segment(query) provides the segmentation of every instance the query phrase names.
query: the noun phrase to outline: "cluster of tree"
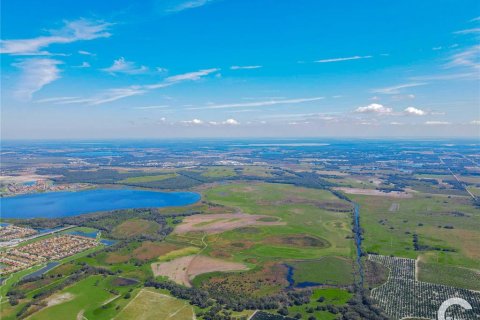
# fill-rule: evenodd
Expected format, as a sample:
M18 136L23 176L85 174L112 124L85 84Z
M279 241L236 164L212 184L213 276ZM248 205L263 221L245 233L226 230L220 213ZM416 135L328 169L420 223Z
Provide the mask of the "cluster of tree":
M135 209L117 210L105 212L79 215L70 217L48 219L36 218L38 219L20 220L15 221L16 224L28 226L34 228L51 228L61 226L76 225L94 228L102 231L104 237L116 239L116 235L112 233L113 229L124 221L135 218L154 221L160 225L158 232L148 235L144 234L137 237L136 240L161 240L167 235L173 231L173 228L168 225L166 219L172 217L179 218L196 214L202 212L196 210L187 208L184 212L174 213L160 213L159 209L152 208Z
M457 250L453 248L437 247L435 247L419 243L419 239L418 234L414 233L412 237L413 237L413 247L415 251L437 251L452 252L456 252ZM453 227L451 226L444 226L444 228L449 229L453 229ZM440 229L443 226L439 226Z

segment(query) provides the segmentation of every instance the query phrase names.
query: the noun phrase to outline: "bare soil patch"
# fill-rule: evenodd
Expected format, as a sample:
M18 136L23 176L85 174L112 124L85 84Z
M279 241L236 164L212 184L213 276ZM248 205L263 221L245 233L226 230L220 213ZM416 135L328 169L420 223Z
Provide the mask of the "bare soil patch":
M225 272L230 271L240 271L249 269L246 266L240 263L232 262L200 255L193 255L189 256L181 257L168 262L158 263L152 263L152 270L155 276L165 276L178 283L187 286L191 286L190 280L196 276L205 273L217 271Z
M73 299L75 296L73 294L69 293L61 293L63 294L58 294L54 295L47 300L47 307L53 306L56 305L73 300Z
M284 225L284 222L276 221L261 221L272 217L261 215L253 215L241 213L234 213L232 214L202 214L186 217L181 224L177 226L174 232L179 234L191 232L205 232L210 234L221 233L226 231L253 225Z

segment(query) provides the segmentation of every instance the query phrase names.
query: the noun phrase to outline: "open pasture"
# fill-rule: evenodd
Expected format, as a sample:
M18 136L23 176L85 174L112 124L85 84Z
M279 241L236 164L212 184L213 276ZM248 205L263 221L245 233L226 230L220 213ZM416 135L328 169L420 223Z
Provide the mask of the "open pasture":
M115 320L128 320L133 319L140 320L161 319L190 320L195 318L193 311L193 309L189 303L155 291L147 289L141 289L138 293L114 319Z

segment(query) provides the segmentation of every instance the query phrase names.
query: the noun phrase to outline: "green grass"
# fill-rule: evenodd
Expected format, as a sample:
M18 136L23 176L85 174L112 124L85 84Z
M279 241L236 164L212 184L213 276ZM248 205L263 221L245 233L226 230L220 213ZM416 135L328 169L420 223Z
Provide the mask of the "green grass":
M353 276L352 261L347 259L334 257L325 257L317 261L297 261L288 264L294 267L294 274L293 278L296 284L304 282L311 282L330 285L348 285L352 284L354 280Z

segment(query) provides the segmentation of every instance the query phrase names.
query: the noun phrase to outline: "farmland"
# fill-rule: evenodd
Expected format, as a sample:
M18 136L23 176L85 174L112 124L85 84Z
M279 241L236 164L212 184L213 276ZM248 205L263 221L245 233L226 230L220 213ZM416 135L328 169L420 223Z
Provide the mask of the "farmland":
M142 189L197 192L198 202L183 206L123 209L46 219L8 220L19 226L39 230L73 225L78 226L61 233L93 236L114 241L61 260L45 273L42 265L12 274L2 287L1 319L47 319L58 313L68 313L72 318L105 319L155 318L240 319L260 310L255 317L284 317L306 319L353 319L364 318L380 320L406 315L431 317L440 299L452 294L458 294L476 301L470 290L480 290L479 268L480 212L474 198L465 191L480 188L475 175L468 175L471 162L448 152L442 158L468 185L459 184L449 172L436 165L426 168L411 167L412 162L436 163L431 153L402 153L393 147L384 145L373 151L366 146L353 151L346 147L281 147L277 145L242 149L225 146L229 151L199 148L195 154L177 150L164 155L161 167L149 167L157 160L130 154L112 158L110 166L95 158L87 158L92 163L98 162L87 169L70 166L52 167L42 164L38 171L58 183L88 183L97 187L115 190L137 187ZM357 263L353 208L356 203L359 207L362 258ZM430 291L438 295L430 301L417 295L427 296ZM225 154L233 155L230 161L220 160ZM413 160L397 161L398 154ZM32 239L18 247L38 241ZM49 239L51 235L38 238Z

